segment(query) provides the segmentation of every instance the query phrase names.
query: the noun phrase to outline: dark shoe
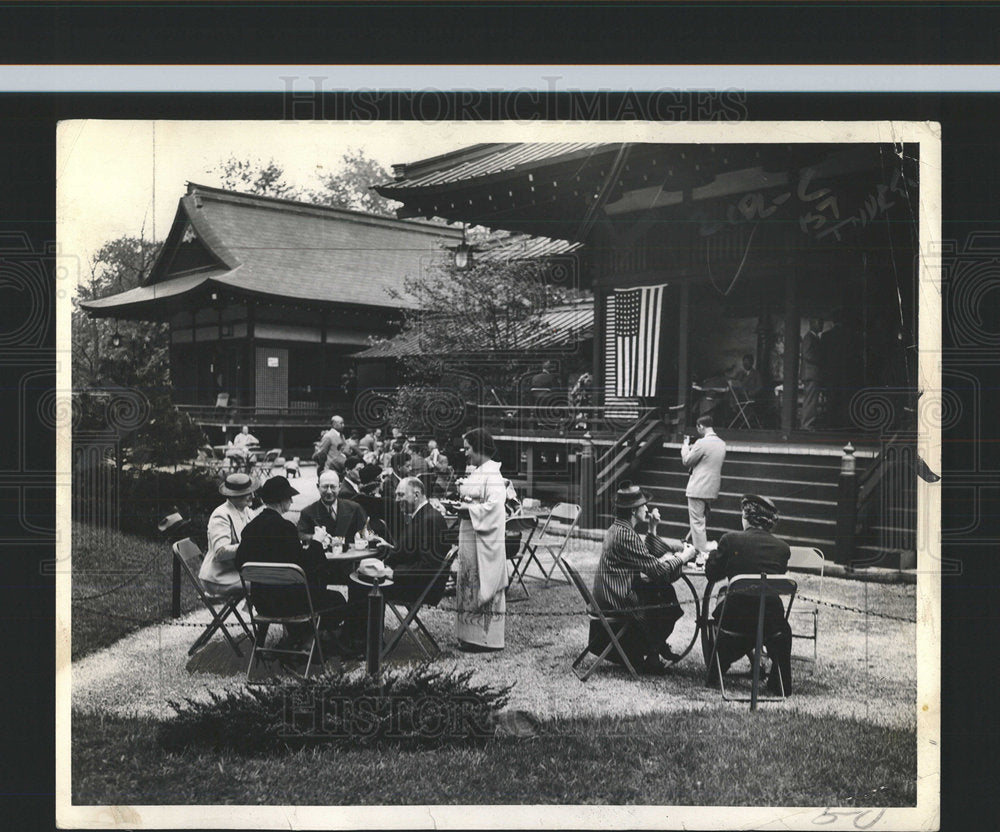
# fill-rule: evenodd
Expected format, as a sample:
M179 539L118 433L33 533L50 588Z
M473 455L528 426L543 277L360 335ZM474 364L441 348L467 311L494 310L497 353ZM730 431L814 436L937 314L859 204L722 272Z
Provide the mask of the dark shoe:
M717 675L713 673L706 677L704 684L705 688L720 689L720 684Z
M669 645L665 644L659 648L659 655L665 660L669 662L675 663L680 661L682 657L679 654L675 653Z
M667 674L668 670L667 666L663 664L658 656L654 655L649 657L636 667L637 672L641 675L647 675L662 676Z

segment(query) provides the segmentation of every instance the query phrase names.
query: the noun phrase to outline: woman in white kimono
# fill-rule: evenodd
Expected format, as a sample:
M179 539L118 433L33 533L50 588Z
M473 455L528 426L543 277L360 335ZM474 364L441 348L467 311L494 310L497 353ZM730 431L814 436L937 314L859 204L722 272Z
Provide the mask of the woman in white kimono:
M462 503L459 536L458 574L456 587L457 633L460 649L471 652L478 652L504 649L505 592L507 583L507 564L505 551L506 487L500 471L500 463L492 459L496 449L492 436L480 427L465 433L464 450L474 469L460 486L459 493Z

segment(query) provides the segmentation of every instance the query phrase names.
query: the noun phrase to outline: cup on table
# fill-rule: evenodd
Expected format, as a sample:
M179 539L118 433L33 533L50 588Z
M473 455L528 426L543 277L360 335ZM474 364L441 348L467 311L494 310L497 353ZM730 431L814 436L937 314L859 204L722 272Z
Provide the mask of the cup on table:
M341 536L331 536L331 547L334 553L340 553L346 550L345 542L345 538Z

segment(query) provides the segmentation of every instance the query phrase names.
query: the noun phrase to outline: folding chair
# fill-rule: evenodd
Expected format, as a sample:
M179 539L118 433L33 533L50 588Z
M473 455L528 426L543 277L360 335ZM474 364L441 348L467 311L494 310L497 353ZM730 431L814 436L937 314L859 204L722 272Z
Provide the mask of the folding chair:
M817 571L820 577L818 602L807 608L802 608L802 604L795 612L799 619L811 618L811 632L800 633L793 631L793 638L813 641L813 656L812 661L814 668L818 666L818 625L819 605L822 601L823 597L825 562L825 556L818 548L810 547L791 547L791 556L788 563L788 570L810 572ZM799 657L808 662L808 658Z
M172 547L173 555L196 590L201 600L212 615L212 621L191 646L187 655L192 655L212 638L217 629L221 631L236 655L242 657L243 653L225 625L226 620L232 615L236 618L248 638L252 638L252 633L236 608L244 596L242 589L238 588L223 594L218 594L208 590L198 576L203 558L202 550L189 538L184 538L175 542Z
M531 597L524 583L521 567L524 562L538 526L538 516L515 515L507 518L506 523L506 532L510 533L515 531L522 535L518 548L512 555L509 551L506 558L511 564L512 569L506 590L509 591L516 578L525 592L526 598ZM523 537L526 531L528 536Z
M405 634L413 640L428 659L434 658L410 628L412 623L424 634L438 655L441 651L437 643L418 616L419 611L426 605L427 596L444 574L448 573L458 553L458 546L454 545L448 552L432 578L415 601L406 603L385 599L385 606L392 611L399 622L399 626L384 645L379 659L383 662L397 647ZM406 606L406 616L402 615L398 607Z
M783 620L787 624L797 589L797 584L792 578L762 574L758 575L744 574L733 576L729 582L722 614L719 621L708 620L707 625L713 629L713 645L707 673L717 672L722 697L724 701L750 702L750 709L755 711L758 701L783 701L787 696L780 673L781 696L759 696L760 670L760 660L766 635L764 630L765 618L765 602L768 597L790 596ZM746 641L750 638L745 631L727 630L725 626L726 614L732 598L739 595L748 595L759 599L755 642L752 660L752 685L750 698L727 696L718 651L719 639L722 634Z
M537 536L540 540L548 532L554 534L566 534L561 544L547 544L530 542L525 548L527 555L526 562L520 573L523 577L532 561L536 563L544 576L544 587L547 588L554 572L567 548L572 532L576 529L581 511L579 504L559 503L552 508ZM547 573L538 558L537 553L538 548L546 549L553 558L553 563Z
M298 565L286 563L248 562L241 568L240 573L250 612L254 644L247 670L247 677L249 681L258 656L262 654L301 655L308 657L304 676L309 676L314 653L318 655L320 666L325 663L319 638L320 615L314 608L305 573ZM268 629L271 624L302 624L309 623L312 628L312 636L308 647L300 649L265 647ZM262 614L258 606L259 602L266 599L270 589L281 589L285 594L281 597L282 606L289 606L296 611L286 614ZM333 657L336 670L341 668L338 658Z
M257 457L254 464L261 469L262 474L269 474L272 469L277 464L277 460L281 458L282 448L272 448L265 453L262 457ZM281 465L283 470L284 463L283 459Z
M761 429L761 423L754 409L755 401L750 398L743 387L734 384L731 379L727 383L731 398L736 412L728 427L732 428L741 420L747 429Z
M590 651L589 643L573 662L572 669L581 682L585 682L593 672L606 658L613 648L635 680L640 679L619 641L632 624L631 619L609 615L600 609L590 589L573 566L566 559L560 559L559 564L571 583L576 587L587 607L587 613L589 621L600 621L609 638L609 643L585 671L581 671L580 664ZM612 627L618 627L617 633Z

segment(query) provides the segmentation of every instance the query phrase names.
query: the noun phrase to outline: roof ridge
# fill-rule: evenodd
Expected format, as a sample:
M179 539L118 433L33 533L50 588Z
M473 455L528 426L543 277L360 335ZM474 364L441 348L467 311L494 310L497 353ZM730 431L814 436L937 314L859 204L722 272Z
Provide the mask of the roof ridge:
M402 228L428 233L452 232L458 237L462 234L460 230L447 224L435 221L402 219L368 212L271 196L254 194L209 186L187 181L187 195L205 197L219 201L273 210L281 210L318 216L329 216L366 221L376 225L386 224L391 227Z

